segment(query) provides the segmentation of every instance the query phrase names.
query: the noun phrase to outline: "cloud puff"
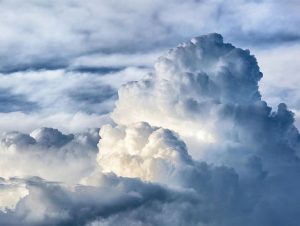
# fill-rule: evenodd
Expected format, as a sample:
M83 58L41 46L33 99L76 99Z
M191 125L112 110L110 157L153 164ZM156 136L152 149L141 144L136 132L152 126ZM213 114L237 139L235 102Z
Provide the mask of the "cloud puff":
M48 180L38 178L8 179L1 181L5 191L13 183L26 190L19 190L15 200L3 200L5 211L0 212L0 222L6 225L152 225L251 226L255 225L278 226L286 225L298 226L299 218L300 183L297 179L300 175L299 153L300 147L300 136L294 125L293 113L283 104L279 104L277 110L273 111L261 98L258 88L258 82L262 76L254 56L247 50L243 50L223 42L222 35L212 34L195 38L172 49L157 61L154 72L140 81L128 83L119 90L119 99L112 114L115 123L103 126L100 130L100 141L94 131L84 135L65 135L54 129L40 129L28 134L13 133L5 134L1 140L1 156L27 156L21 153L36 153L49 162L50 156L59 157L59 164L50 164L47 173L38 175ZM98 167L92 167L82 173L78 167L78 159L88 159L89 164L97 159ZM76 162L75 175L64 168L67 162ZM60 179L63 183L50 182L53 178ZM99 140L99 153L94 144ZM60 173L65 172L64 176L55 173L56 167ZM30 154L30 159L25 161L34 162ZM92 149L86 148L91 143ZM9 163L18 162L10 159Z
M26 134L18 132L10 132L2 133L0 137L0 153L1 157L0 162L1 176L5 178L16 177L27 177L38 176L48 180L63 181L66 183L77 183L84 177L90 174L94 169L96 164L97 144L99 137L97 129L90 130L77 134L71 134L65 135L56 129L48 128L35 129L31 134Z
M100 133L101 139L99 143L99 147L100 151L98 157L98 162L103 172L113 172L120 176L138 178L148 181L172 184L176 185L176 178L180 173L183 174L186 169L184 168L192 167L192 161L187 152L185 144L177 138L177 136L170 131L159 128L154 128L146 123L139 123L125 127L118 127L114 128L109 125L103 126Z

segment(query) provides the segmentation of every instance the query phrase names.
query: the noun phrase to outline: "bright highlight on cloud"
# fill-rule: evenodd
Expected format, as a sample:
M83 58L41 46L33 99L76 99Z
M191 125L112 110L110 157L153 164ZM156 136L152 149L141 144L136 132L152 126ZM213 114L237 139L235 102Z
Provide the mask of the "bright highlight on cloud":
M171 50L164 56L159 59L155 66L154 74L141 81L130 83L119 89L119 99L113 112L112 117L117 123L127 125L125 124L143 121L147 122L155 126L159 126L173 130L179 133L185 140L189 146L190 150L192 145L196 142L196 151L199 152L199 145L203 144L212 143L219 139L219 142L224 140L224 136L229 136L236 123L235 117L239 110L238 107L242 107L258 105L263 105L264 103L260 101L260 95L258 89L258 82L262 75L254 57L250 55L248 51L241 50L229 44L224 44L221 36L216 34L193 39L190 42L180 45L176 48ZM130 108L130 114L126 113Z
M179 172L184 173L185 167L192 166L192 161L187 151L184 143L173 133L169 130L159 128L155 128L146 123L139 123L125 127L119 127L113 128L109 125L102 127L100 133L101 139L99 143L99 147L98 162L103 172L113 172L120 176L127 177L139 178L146 181L158 182L171 185L176 183Z
M119 98L111 115L114 123L102 126L99 133L100 137L92 130L84 134L64 134L55 129L48 128L38 129L28 134L16 132L3 134L1 138L1 169L8 174L1 180L0 194L16 193L15 199L1 199L0 222L4 225L85 225L89 226L106 225L145 225L258 226L298 226L299 218L300 160L299 162L300 136L294 124L293 113L282 103L275 112L262 100L258 87L258 83L262 76L254 56L247 50L240 49L224 42L220 34L211 34L195 38L170 50L157 61L154 71L141 80L129 83L120 88L118 94Z

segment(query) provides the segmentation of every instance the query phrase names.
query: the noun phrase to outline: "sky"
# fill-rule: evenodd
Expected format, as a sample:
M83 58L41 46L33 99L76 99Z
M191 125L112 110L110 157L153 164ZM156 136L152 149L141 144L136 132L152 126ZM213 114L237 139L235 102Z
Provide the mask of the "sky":
M0 225L81 225L86 226L137 225L261 226L299 226L299 209L300 136L298 132L300 125L300 62L300 0L279 1L271 0L164 0L88 0L54 0L50 1L32 0L0 0Z

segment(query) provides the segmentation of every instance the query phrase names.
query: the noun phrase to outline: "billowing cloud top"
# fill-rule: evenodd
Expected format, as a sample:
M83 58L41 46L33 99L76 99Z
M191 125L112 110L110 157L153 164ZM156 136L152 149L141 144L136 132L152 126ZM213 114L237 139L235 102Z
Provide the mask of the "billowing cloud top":
M154 73L141 81L130 83L119 90L119 99L112 114L113 119L118 123L124 125L141 121L145 121L155 126L161 126L178 132L182 137L186 137L191 152L195 151L191 148L194 142L210 143L224 141L224 137L235 136L232 128L238 126L236 122L237 114L246 114L241 112L242 108L253 108L254 112L264 107L267 115L270 110L261 99L258 89L258 82L262 76L256 61L249 51L236 48L230 44L223 43L223 38L218 33L195 38L172 49L157 61ZM126 113L130 109L130 114ZM198 150L199 145L195 145Z
M6 177L0 181L1 185L0 190L5 194L17 193L16 198L8 197L1 199L0 222L6 225L149 225L250 226L280 226L284 225L297 226L299 221L300 183L298 179L300 175L300 136L294 125L293 114L284 103L279 105L277 111L273 111L261 98L258 88L258 82L262 76L254 56L247 50L243 50L223 42L223 37L217 33L195 38L174 48L158 59L153 72L140 81L128 83L119 90L119 99L112 114L113 124L101 127L99 140L93 130L88 134L66 135L54 129L37 129L29 135L17 133L3 134L1 141L3 155L14 160L21 156L39 156L42 160L45 153L53 158L48 167L71 166L80 159L85 159L71 181L68 177L58 177L56 173L50 172L50 178L45 172L37 175L46 179L27 177L32 175L31 170L20 179ZM96 157L94 150L95 139L99 141L98 145L99 151ZM98 165L90 169L86 166L97 159ZM61 179L61 183L50 182L51 178ZM61 155L67 157L63 163L59 161ZM37 163L36 170L43 169ZM29 164L33 158L27 158ZM72 175L72 170L65 173Z

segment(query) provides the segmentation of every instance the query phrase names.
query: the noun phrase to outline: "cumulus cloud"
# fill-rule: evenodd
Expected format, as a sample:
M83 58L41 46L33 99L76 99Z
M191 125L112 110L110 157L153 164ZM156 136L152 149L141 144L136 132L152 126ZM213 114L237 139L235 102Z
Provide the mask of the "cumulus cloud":
M102 127L99 132L101 139L92 130L86 134L66 135L54 129L38 129L29 134L11 133L3 134L1 141L1 151L3 156L30 156L30 163L34 162L33 156L38 155L41 159L38 164L48 159L45 169L50 172L36 175L47 179L34 178L10 179L11 175L1 181L3 189L9 193L11 184L18 194L14 200L5 200L0 215L0 222L6 225L152 225L251 226L255 225L276 226L288 225L297 226L299 221L299 182L300 166L299 162L300 138L298 131L294 125L294 115L284 103L279 104L275 111L262 99L258 87L258 83L262 76L255 58L248 50L244 50L223 42L222 35L211 34L193 39L170 50L157 61L154 71L141 80L128 83L119 89L119 97L112 115L113 123ZM87 159L88 163L83 166L93 166L82 173L80 159ZM65 169L69 162L76 163L75 171ZM63 168L65 175L55 174L56 170L62 172ZM48 180L59 180L64 183L51 182ZM99 151L95 150L98 139Z
M19 178L38 176L49 180L58 181L62 181L66 183L77 183L84 177L88 175L94 170L96 163L95 159L97 154L97 143L99 139L98 130L94 129L84 132L76 134L64 134L56 129L48 128L41 128L33 131L29 134L26 134L18 132L10 132L2 133L0 137L0 161L1 177L7 178L16 177L21 177Z
M254 57L249 54L249 51L244 51L229 44L224 44L221 36L217 34L196 38L171 50L156 63L153 75L141 81L130 83L119 89L119 99L112 114L112 118L119 124L125 124L143 121L147 122L155 126L160 126L176 131L182 136L188 138L187 143L191 151L194 142L198 142L195 148L199 149L199 142L206 144L210 144L223 137L229 135L234 122L230 117L235 117L234 112L238 111L237 106L265 105L260 100L260 95L258 89L258 82L262 75ZM123 114L128 109L130 109L131 114Z
M100 150L98 157L98 162L103 172L113 172L120 176L129 177L136 177L148 181L164 183L176 185L176 178L179 173L184 173L186 167L192 166L192 161L187 151L184 143L177 138L177 136L170 131L159 128L154 128L146 123L139 123L125 127L118 127L114 128L109 125L103 126L100 133L101 138L99 145Z
M236 220L248 221L250 225L271 225L274 217L280 222L284 222L296 208L296 203L289 196L298 197L297 189L299 185L294 179L298 177L299 167L299 134L293 123L294 119L292 112L288 110L286 104L279 104L277 110L273 111L261 98L258 88L258 82L262 76L255 59L248 50L242 50L224 42L220 35L214 34L206 36L201 36L172 49L159 59L152 74L140 81L127 84L119 90L119 99L112 114L113 119L124 129L111 130L103 126L101 132L110 134L106 143L104 135L100 143L100 164L101 162L101 146L106 156L106 145L111 148L111 159L119 161L120 168L114 168L113 163L109 169L116 174L150 179L142 174L148 171L142 168L146 165L141 157L148 145L153 142L146 133L143 137L147 138L145 144L139 142L140 148L133 148L135 143L127 130L131 130L132 124L141 121L146 122L153 126L161 127L175 131L186 144L189 152L194 160L204 160L217 166L226 167L218 170L224 173L232 167L238 179L231 182L237 185L235 193L241 192L239 208L250 210L246 215L239 213ZM202 171L197 164L192 165L191 174L186 172L179 174L181 179L187 179L190 188L202 178L196 174ZM224 225L238 225L228 213L219 216L225 221ZM123 164L128 164L128 169L136 163L135 169L139 169L136 174L133 170L131 176L123 168ZM164 151L164 144L169 142L155 142L161 144L154 149L159 153ZM282 211L281 205L276 204L280 200L291 209ZM154 176L156 167L152 167L150 163L147 168ZM292 226L297 220L296 214L289 222ZM203 225L217 225L216 221L212 220ZM160 156L155 158L155 151L151 157L160 162ZM144 130L139 132L139 127L134 134L144 134ZM165 156L168 161L172 162L172 156ZM172 143L167 150L174 150ZM167 171L166 175L172 175L172 170ZM140 150L137 155L133 150ZM197 175L194 180L190 175ZM287 185L290 193L286 194ZM125 157L121 149L126 151ZM192 163L184 163L186 167ZM125 113L130 109L130 114ZM266 206L272 206L271 210ZM217 169L213 167L212 171Z

